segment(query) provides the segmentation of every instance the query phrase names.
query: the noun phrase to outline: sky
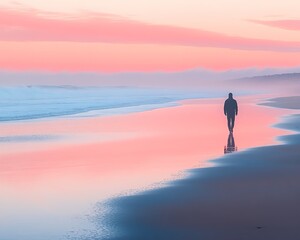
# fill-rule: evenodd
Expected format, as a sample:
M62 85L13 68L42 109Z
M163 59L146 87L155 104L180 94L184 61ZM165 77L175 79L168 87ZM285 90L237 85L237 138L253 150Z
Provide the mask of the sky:
M0 73L19 74L18 82L25 82L29 80L22 80L22 74L35 73L62 74L80 74L89 72L103 74L138 73L148 74L159 72L175 73L201 69L220 72L245 69L287 68L296 68L300 66L300 19L299 14L300 0L238 0L151 0L53 0L49 1L27 0L18 1L0 0ZM0 80L0 84L17 80L5 78ZM40 81L46 84L51 84L51 77Z

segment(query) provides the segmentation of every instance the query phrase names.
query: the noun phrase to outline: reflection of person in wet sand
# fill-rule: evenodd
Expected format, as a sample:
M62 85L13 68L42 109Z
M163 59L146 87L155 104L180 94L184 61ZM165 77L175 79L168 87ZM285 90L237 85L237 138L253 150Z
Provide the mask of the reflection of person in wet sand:
M235 142L234 137L232 132L231 132L228 137L227 144L228 145L224 147L224 154L231 153L237 151L237 147L235 146Z
M233 100L233 94L231 93L229 93L229 96L227 100L225 101L224 106L224 114L227 116L228 128L230 132L233 132L233 130L235 122L235 117L238 113L238 107L237 102L234 98Z

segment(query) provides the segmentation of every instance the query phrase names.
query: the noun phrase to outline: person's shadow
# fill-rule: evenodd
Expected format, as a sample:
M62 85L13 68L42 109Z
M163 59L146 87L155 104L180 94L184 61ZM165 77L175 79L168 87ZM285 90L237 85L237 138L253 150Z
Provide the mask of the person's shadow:
M228 137L227 144L228 145L224 146L224 154L232 153L237 151L237 147L235 143L234 137L232 132L230 132Z

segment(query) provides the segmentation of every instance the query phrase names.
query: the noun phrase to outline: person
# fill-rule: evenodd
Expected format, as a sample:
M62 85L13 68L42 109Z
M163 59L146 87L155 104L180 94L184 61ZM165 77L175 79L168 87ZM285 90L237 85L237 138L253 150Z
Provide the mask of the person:
M232 133L233 131L234 126L235 122L235 117L238 113L238 107L237 102L234 98L233 100L233 94L231 93L229 93L229 96L227 100L225 101L224 106L224 113L227 117L227 122L229 131Z

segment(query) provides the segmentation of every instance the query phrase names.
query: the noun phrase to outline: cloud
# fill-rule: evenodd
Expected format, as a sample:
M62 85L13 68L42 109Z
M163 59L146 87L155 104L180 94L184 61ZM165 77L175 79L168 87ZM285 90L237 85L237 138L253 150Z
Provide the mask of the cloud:
M256 23L272 27L288 30L300 31L300 20L294 20L287 19L283 20L271 20L267 21L261 20L250 20L250 22Z
M277 51L294 52L300 52L300 42L279 41L250 38L236 37L205 30L163 25L158 25L136 21L114 15L96 13L84 12L76 16L57 14L42 12L32 9L15 10L2 8L0 11L0 40L5 41L58 41L81 42L97 42L114 43L137 44L150 44L175 45L201 47L210 47L249 50Z

